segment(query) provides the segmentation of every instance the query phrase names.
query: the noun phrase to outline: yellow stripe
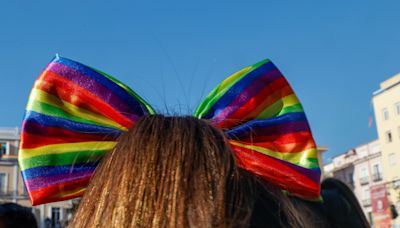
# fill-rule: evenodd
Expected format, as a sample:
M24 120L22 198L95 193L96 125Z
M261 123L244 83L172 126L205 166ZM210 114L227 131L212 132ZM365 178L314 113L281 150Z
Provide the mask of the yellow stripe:
M31 96L37 101L51 105L77 117L88 120L98 123L102 125L110 126L120 130L127 131L127 129L121 125L114 121L98 114L72 104L44 91L37 89L33 89ZM31 105L28 105L28 109L29 107Z
M252 66L248 66L229 76L229 77L222 81L218 88L218 93L227 88L230 84L234 83L234 81L246 74L250 71L252 70Z
M292 152L288 153L282 152L278 152L266 149L267 148L257 146L239 143L239 142L230 140L229 142L234 145L242 147L256 151L275 158L282 160L284 160L291 163L302 166L301 164L306 164L308 163L307 159L309 158L313 158L317 159L318 157L317 149L315 148L306 149L306 150L299 152Z
M63 191L58 193L53 196L50 196L55 199L59 199L63 200L65 198L72 196L83 194L86 189L86 185L85 187L80 186L78 187L77 188L70 191L67 191L63 190Z
M276 115L283 109L286 107L294 105L299 103L299 101L296 95L295 94L291 94L291 95L286 96L281 99L277 101L271 105L266 109L260 113L257 117L257 119L263 119L272 117Z
M82 151L111 150L115 146L116 142L114 141L94 141L90 142L84 142L72 143L58 144L48 145L36 148L28 149L21 149L19 152L19 160L30 158L35 156L51 154L60 154L64 153Z

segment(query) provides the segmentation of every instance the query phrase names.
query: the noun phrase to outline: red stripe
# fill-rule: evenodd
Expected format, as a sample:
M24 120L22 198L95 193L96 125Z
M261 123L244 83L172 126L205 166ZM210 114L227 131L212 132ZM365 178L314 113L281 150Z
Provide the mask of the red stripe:
M249 142L274 142L280 144L292 143L301 142L310 138L312 138L312 135L310 131L297 131L299 132L294 132L286 133L271 135L262 135L258 136L256 133L252 134L251 133L243 137L239 135L240 141Z
M229 128L235 125L239 122L246 120L255 118L263 111L268 107L279 100L288 95L293 94L293 90L288 84L285 78L281 77L266 86L261 90L253 97L247 101L247 102L232 113L221 122L215 125L224 128Z
M248 143L241 141L236 141L238 142L247 145L252 146L256 146L271 150L275 152L288 153L294 153L301 152L308 149L315 148L315 144L312 138L307 140L296 143L293 143L281 144L273 142L264 142L252 143ZM235 142L234 140L231 141Z
M115 141L117 137L109 135L103 135L86 133L82 133L65 129L54 127L46 127L32 122L28 123L24 122L24 126L25 130L21 135L21 148L33 148L41 146L46 145L50 142L53 144L74 142L93 141ZM45 141L45 143L41 141Z
M67 195L74 194L71 192L77 192L81 190L82 188L87 186L91 177L89 176L90 177L85 177L72 181L70 181L49 186L38 189L37 190L29 191L29 193L32 203L33 206L40 204L53 202L65 200L73 198L74 198L83 194L81 193L75 193L74 196L66 196L62 197L57 195L66 192L70 193Z
M320 195L320 185L312 180L306 176L294 170L278 160L254 151L241 147L230 144L233 150L238 162L238 166L257 175L261 177L266 181L279 187L284 190L286 190L291 194L299 196L303 198L312 200L318 198Z
M280 135L262 136L252 135L245 138L240 138L239 142L244 144L258 146L266 148L274 151L287 152L299 152L306 149L315 148L316 146L311 134L311 132L307 131L300 132L290 133ZM231 140L234 141L236 140Z
M284 97L293 93L292 89L284 77L281 77L266 86L260 91L250 100L244 105L228 118L252 118L256 117L266 108ZM256 109L252 108L252 107L256 106ZM248 112L249 109L252 112Z
M113 108L112 106L105 102L97 96L89 91L71 81L68 80L51 71L45 71L39 76L40 84L36 84L36 88L42 90L51 94L79 107L98 113L111 119L125 127L129 128L133 125L133 121L123 115Z
M43 135L39 135L23 132L21 135L21 148L26 149L49 145L53 144L72 143L78 142L95 141L114 141L117 139L109 137L105 136L101 136L82 134L75 134L77 135L73 137L66 135Z

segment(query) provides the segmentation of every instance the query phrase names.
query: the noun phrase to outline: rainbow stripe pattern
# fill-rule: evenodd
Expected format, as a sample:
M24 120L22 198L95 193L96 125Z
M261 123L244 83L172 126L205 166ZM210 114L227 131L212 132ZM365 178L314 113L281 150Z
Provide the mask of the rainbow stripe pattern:
M18 158L24 181L33 205L46 203L74 198L82 195L99 161L105 153L113 148L119 135L133 126L137 119L144 115L154 114L154 110L140 97L128 87L114 78L100 71L71 60L56 56L45 69L36 80L28 101L25 117L22 125L20 149Z
M57 56L45 69L37 79L31 93L22 126L20 150L18 157L24 181L33 205L71 199L82 195L99 161L107 151L113 149L119 136L133 126L140 116L155 114L154 109L126 85L114 78L100 71L71 60ZM270 60L264 60L235 73L220 83L204 100L193 115L198 118L209 119L212 124L224 131L240 166L291 194L307 200L316 200L320 198L320 173L317 150L310 128L301 104L285 78Z
M256 64L247 67L235 73L220 83L204 100L196 110L194 115L199 118L209 119L213 125L224 130L238 161L239 166L257 175L293 195L309 200L318 200L320 196L320 172L317 149L306 116L300 103L286 79L272 62L267 59Z

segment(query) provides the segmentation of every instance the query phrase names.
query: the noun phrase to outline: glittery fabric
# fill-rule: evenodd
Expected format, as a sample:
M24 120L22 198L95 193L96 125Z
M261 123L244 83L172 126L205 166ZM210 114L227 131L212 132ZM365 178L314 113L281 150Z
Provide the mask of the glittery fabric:
M65 58L55 57L37 79L31 93L22 127L19 161L26 187L33 205L64 200L80 196L87 185L99 161L105 153L113 148L119 135L134 125L135 121L141 116L154 113L153 109L128 87L110 76L99 71L74 61Z
M130 88L107 74L69 59L56 57L45 69L36 81L30 96L22 128L19 161L25 183L33 205L69 199L82 195L98 163L105 153L113 148L119 135L134 126L136 120L144 115L155 114L154 110ZM208 119L216 127L224 130L240 166L291 194L309 200L317 200L320 195L320 171L316 146L301 104L285 78L271 61L265 60L247 67L235 73L220 83L204 100L193 115L199 118Z

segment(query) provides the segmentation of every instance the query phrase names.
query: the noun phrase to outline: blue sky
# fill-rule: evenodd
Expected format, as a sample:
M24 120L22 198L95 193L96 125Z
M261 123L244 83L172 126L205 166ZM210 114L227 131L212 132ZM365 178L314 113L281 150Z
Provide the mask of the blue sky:
M303 104L307 114L317 143L328 146L330 150L325 156L330 157L377 137L375 127L368 128L368 118L373 115L371 100L372 92L378 89L379 83L400 71L400 34L399 23L400 1L347 1L343 0L327 1L146 1L109 1L91 0L51 1L8 0L0 2L0 101L1 107L0 126L11 127L20 125L30 89L36 77L56 53L79 61L102 70L118 78L135 90L157 109L165 112L185 114L191 113L202 98L220 81L240 68L269 57L280 69L290 82Z

